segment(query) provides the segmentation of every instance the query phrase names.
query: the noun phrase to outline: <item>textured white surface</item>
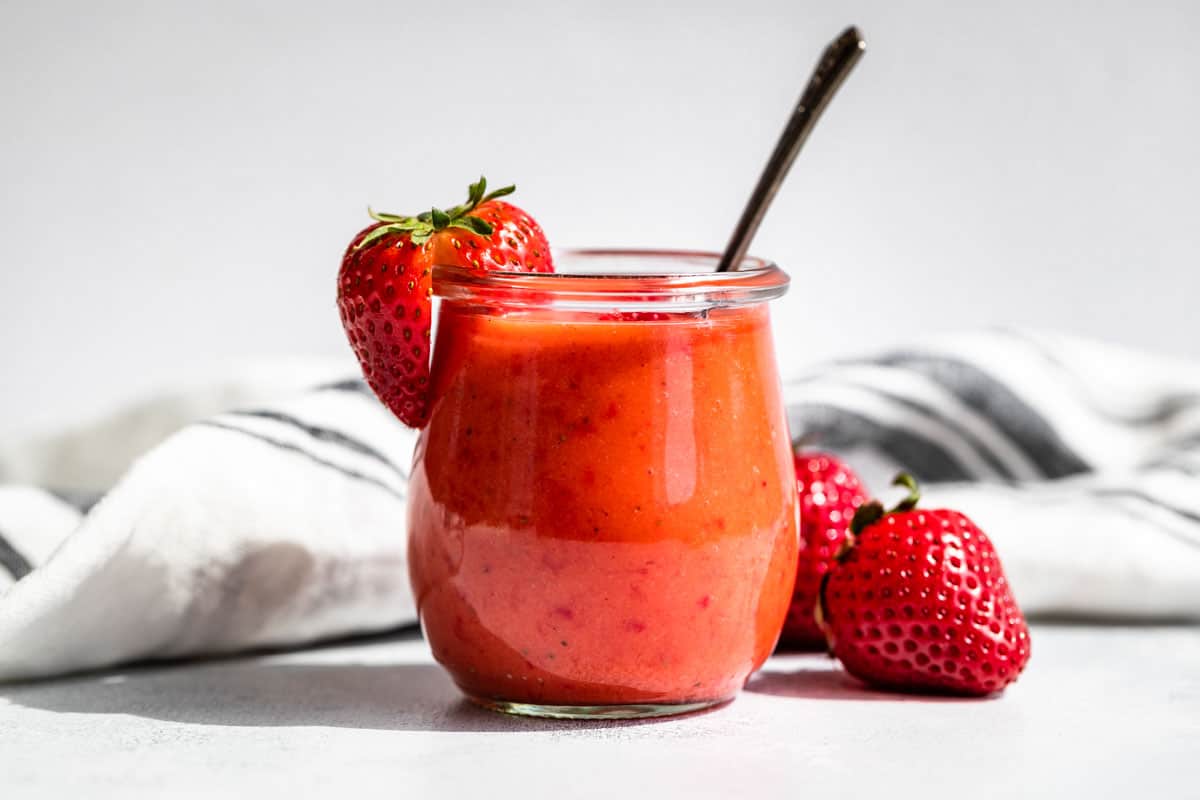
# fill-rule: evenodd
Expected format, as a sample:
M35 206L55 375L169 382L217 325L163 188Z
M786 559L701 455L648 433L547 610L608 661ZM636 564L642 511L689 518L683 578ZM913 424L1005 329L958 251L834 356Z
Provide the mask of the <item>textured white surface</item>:
M660 722L583 724L512 719L465 705L418 638L406 638L283 655L107 673L43 684L0 687L0 781L4 798L212 796L522 798L653 796L699 798L798 797L1198 797L1195 760L1200 751L1200 629L1040 626L1033 630L1034 656L1026 675L1001 698L986 701L932 700L865 691L821 656L774 657L733 704L706 714Z

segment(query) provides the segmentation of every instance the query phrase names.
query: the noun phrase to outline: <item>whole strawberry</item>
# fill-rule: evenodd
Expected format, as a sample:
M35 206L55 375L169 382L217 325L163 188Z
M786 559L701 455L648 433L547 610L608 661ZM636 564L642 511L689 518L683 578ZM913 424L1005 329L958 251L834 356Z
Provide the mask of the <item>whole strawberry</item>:
M821 580L833 564L837 553L846 537L856 509L866 501L867 495L858 476L835 456L825 453L799 451L793 456L800 510L800 548L796 582L781 638L782 643L798 647L822 649L826 646L825 636L816 623L814 614Z
M412 217L370 212L375 223L357 234L344 255L338 277L338 305L342 323L372 391L406 424L417 429L426 423L429 413L427 392L430 364L432 275L434 265L527 272L553 272L550 249L540 226L524 211L497 198L513 193L513 185L487 193L485 178L469 186L467 202L447 210L435 209Z
M900 475L895 482L910 489L909 496L889 513L876 501L864 505L856 512L845 548L823 582L819 612L830 649L850 673L867 682L894 689L984 695L999 691L1017 678L1030 658L1030 640L1025 620L1014 599L1000 563L988 537L964 515L952 510L916 510L919 494L911 476Z

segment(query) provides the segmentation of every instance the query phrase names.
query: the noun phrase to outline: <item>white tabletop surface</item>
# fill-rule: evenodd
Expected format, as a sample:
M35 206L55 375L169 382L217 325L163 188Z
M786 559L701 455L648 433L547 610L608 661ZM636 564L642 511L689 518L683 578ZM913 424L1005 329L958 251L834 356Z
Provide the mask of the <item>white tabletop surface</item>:
M0 686L0 797L322 797L539 798L636 796L706 798L967 797L1200 797L1200 627L1084 627L1041 624L1033 630L1034 655L1027 673L1000 698L982 701L927 699L867 691L818 654L775 656L731 705L708 713L656 722L584 724L511 718L465 705L420 638L407 636L286 654L117 671L37 684Z

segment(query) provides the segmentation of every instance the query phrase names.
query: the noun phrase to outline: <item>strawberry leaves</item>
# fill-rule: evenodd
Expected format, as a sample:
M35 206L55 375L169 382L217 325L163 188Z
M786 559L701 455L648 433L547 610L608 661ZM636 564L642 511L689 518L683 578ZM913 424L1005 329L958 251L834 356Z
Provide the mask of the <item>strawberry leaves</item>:
M368 206L368 212L371 218L383 224L373 229L358 242L355 249L360 249L392 234L408 233L412 242L417 245L424 244L436 232L450 228L457 228L482 236L490 236L493 232L493 226L483 219L471 213L480 205L494 199L511 194L515 191L515 185L506 186L488 193L486 178L482 177L478 181L469 185L467 202L444 210L435 207L416 216L404 216L376 211Z
M877 499L862 505L856 510L851 522L850 531L853 536L859 534L867 527L878 521L888 514L902 513L913 510L920 500L920 490L914 477L908 473L901 472L892 481L893 486L904 488L908 490L908 495L887 512Z
M493 227L489 223L478 217L472 216L465 216L449 222L449 227L461 228L483 236L490 236L493 232Z

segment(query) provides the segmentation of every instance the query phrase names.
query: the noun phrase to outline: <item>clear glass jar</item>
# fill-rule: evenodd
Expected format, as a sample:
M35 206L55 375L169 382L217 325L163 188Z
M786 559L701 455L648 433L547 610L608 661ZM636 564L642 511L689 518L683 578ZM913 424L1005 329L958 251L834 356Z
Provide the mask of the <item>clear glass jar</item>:
M467 695L481 705L514 713L562 717L637 717L686 712L730 700L774 648L790 601L798 544L795 481L766 302L786 292L788 277L773 264L750 259L736 272L716 273L714 254L648 251L572 251L556 254L556 274L478 272L449 267L435 269L434 286L440 305L431 379L431 416L417 447L409 498L410 573L423 628L435 656Z

